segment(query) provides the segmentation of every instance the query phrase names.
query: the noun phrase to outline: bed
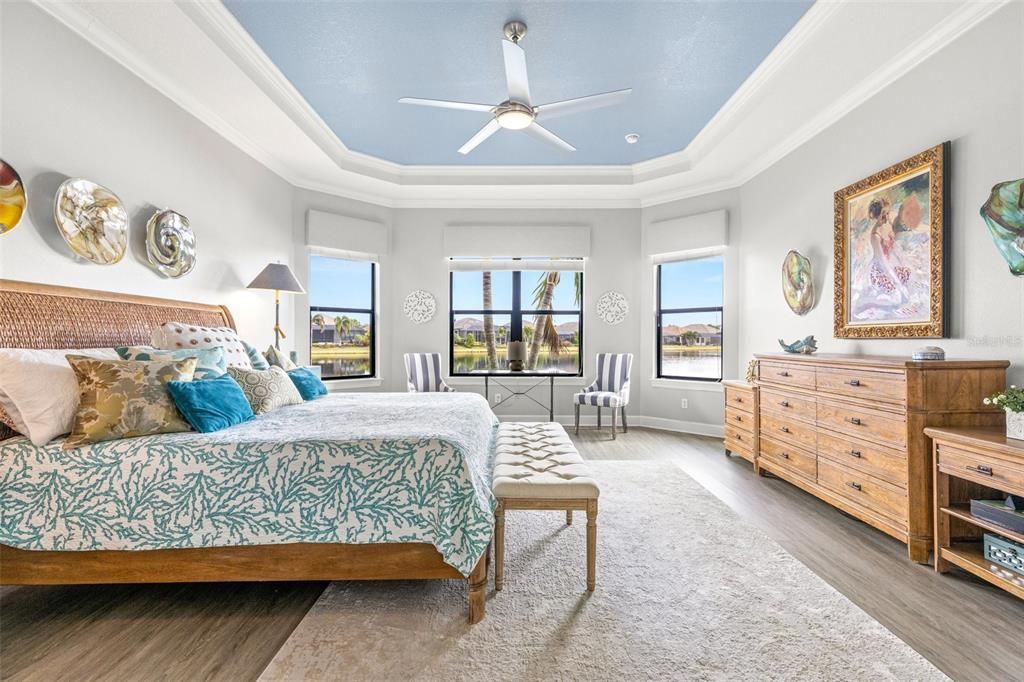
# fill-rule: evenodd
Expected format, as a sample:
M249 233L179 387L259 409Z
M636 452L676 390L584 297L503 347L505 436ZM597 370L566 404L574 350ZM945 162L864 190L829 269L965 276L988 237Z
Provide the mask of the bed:
M336 394L305 404L286 407L216 434L171 434L114 441L63 452L58 441L39 448L19 436L0 443L0 585L228 581L458 579L467 581L470 623L482 620L494 505L489 482L496 422L485 401L477 395ZM198 325L235 326L225 307L45 285L0 280L0 347L73 348L147 343L152 326L171 319Z

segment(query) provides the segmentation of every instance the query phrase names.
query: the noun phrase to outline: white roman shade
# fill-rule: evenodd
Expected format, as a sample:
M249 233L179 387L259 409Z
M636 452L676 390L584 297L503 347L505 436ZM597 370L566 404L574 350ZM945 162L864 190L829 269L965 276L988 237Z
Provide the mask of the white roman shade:
M724 210L662 220L647 226L644 243L645 254L659 262L672 259L679 256L720 249L727 244L728 230L728 213Z
M501 258L584 258L590 256L590 228L586 226L570 225L522 226L516 225L494 226L451 225L445 228L444 235L445 256L449 258L469 258L478 259ZM548 269L539 267L535 269Z
M546 272L561 271L578 272L584 270L584 260L580 258L550 259L517 259L506 258L502 259L449 259L449 270L454 271L541 271Z
M390 231L388 225L378 222L350 216L314 210L307 211L307 229L306 242L311 252L342 257L357 260L379 260L381 256L388 254L390 243Z

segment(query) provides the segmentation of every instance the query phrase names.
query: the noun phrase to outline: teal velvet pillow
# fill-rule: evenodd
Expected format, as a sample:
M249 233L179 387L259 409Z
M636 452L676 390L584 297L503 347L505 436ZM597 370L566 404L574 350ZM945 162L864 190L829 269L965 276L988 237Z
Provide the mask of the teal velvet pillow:
M118 347L114 349L122 360L138 361L180 360L194 357L198 360L194 375L195 380L208 379L224 375L226 371L226 361L223 347L216 347L201 349L164 350L148 346L134 346L132 347Z
M215 378L197 381L167 381L167 388L174 403L178 410L196 431L206 433L220 430L253 419L254 414L250 404L240 386L230 375L225 374Z
M270 366L263 354L258 351L254 346L242 340L242 343L249 358L253 369L260 370L267 370Z
M328 392L327 388L323 381L308 369L302 368L297 368L286 372L304 400L308 401L327 394Z

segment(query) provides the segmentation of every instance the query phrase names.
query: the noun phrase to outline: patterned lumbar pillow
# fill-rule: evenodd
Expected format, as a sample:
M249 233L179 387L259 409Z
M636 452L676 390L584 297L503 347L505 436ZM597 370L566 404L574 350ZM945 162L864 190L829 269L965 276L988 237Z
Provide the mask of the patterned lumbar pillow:
M241 340L233 329L226 327L204 327L175 322L166 322L152 331L152 345L160 349L172 350L223 347L226 366L231 367L251 368L252 364Z
M79 405L71 433L62 446L67 449L91 443L146 435L187 431L191 428L176 408L165 385L170 381L191 381L197 364L197 358L149 362L118 360L114 361L99 360L70 354L67 358L76 376L79 387Z
M303 402L302 397L285 371L278 367L273 366L266 370L248 370L232 367L228 367L228 373L241 387L254 413L258 415L263 414L287 405L299 404Z
M276 366L281 368L287 372L296 368L296 366L286 354L273 346L270 346L264 355L268 363L272 366Z
M253 369L262 370L269 369L270 365L262 353L260 353L256 347L243 340L242 342L249 358Z
M114 349L122 359L140 361L177 360L193 357L198 361L194 376L195 380L209 379L224 375L226 371L226 365L223 347L201 348L193 350L188 349L176 350L166 350L145 346L135 346L133 347L118 347Z

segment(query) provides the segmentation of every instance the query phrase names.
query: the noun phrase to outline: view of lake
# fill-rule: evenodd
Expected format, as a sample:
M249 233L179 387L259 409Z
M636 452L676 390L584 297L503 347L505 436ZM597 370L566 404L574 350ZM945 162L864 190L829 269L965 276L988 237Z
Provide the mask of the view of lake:
M669 349L663 350L662 361L662 376L671 377L675 376L717 379L721 378L721 357L719 347L712 350L675 350Z

